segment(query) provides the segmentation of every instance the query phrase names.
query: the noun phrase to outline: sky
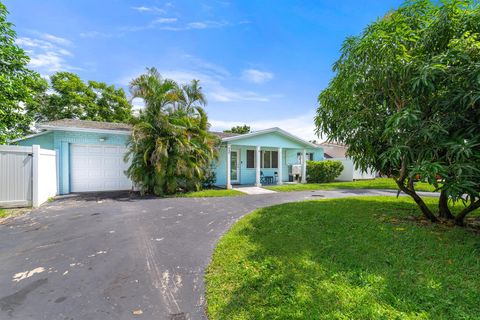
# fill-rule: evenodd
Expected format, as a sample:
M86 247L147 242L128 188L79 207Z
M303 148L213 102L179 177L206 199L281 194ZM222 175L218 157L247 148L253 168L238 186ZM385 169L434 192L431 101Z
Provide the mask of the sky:
M236 125L246 124L257 130L273 127L279 127L305 139L323 140L315 136L313 123L319 93L326 88L333 75L332 65L339 57L342 44L346 37L357 35L370 23L402 4L401 0L364 0L258 1L252 0L224 1L165 1L147 0L143 1L97 0L2 0L10 13L8 20L14 23L17 34L17 44L26 50L31 58L30 67L45 77L59 71L75 72L84 80L103 81L127 89L131 80L144 72L147 67L156 67L163 77L186 83L198 78L209 103L206 107L213 130L224 130ZM138 108L143 102L134 100L133 104Z

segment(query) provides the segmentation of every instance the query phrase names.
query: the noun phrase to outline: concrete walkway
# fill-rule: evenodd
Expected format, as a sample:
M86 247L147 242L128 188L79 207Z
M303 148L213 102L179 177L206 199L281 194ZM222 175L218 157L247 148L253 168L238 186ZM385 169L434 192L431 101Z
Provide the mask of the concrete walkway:
M244 193L249 195L253 195L268 194L276 193L276 191L270 190L264 188L252 186L250 187L234 187L233 189Z
M159 320L205 319L204 273L218 239L240 218L255 209L276 204L313 199L355 196L385 195L396 196L396 191L366 190L339 190L329 191L274 193L236 197L212 198L138 198L127 195L107 196L85 195L63 199L48 204L26 215L12 219L0 225L0 319L42 319L57 320L72 319L93 320L152 319Z

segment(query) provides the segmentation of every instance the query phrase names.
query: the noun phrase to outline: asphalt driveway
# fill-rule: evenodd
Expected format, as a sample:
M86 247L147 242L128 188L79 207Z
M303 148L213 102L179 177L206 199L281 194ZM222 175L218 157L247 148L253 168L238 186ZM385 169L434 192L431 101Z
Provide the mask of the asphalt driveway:
M239 218L257 208L275 204L301 200L359 195L395 195L395 191L350 190L346 191L328 191L279 193L262 195L221 198L132 198L128 195L104 196L85 195L63 199L47 205L24 216L9 220L0 226L0 319L80 319L84 320L93 319L206 319L204 311L205 305L203 275L215 245L223 233Z

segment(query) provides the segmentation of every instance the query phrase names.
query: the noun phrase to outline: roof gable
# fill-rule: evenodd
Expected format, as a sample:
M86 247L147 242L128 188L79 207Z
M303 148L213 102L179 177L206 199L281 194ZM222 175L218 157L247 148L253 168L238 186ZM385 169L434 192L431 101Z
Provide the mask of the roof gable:
M42 123L37 126L42 129L68 128L91 129L108 130L131 131L132 125L124 123L119 123L96 121L85 120L69 119L61 119Z
M271 147L298 148L319 148L319 146L302 139L288 132L277 127L245 134L232 137L223 138L221 142L228 143L239 145L245 145L254 146L258 145L267 147Z

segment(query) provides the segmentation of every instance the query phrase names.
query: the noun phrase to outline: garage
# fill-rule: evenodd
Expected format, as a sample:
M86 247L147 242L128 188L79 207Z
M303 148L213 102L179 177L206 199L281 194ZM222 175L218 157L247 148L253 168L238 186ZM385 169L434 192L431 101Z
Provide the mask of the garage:
M126 150L124 146L110 145L98 145L76 144L70 144L70 192L77 192L107 191L128 190L132 189L132 182L124 173L129 166L123 161Z

